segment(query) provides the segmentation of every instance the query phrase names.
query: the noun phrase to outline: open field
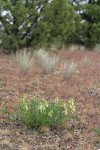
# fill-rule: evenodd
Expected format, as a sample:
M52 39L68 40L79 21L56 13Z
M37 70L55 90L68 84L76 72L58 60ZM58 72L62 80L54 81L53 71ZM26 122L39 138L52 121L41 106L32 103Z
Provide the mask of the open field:
M2 114L0 116L0 135L1 141L0 149L3 150L100 150L100 136L93 132L93 128L95 127L100 129L100 53L96 52L86 51L78 51L70 52L66 50L61 50L63 51L58 51L50 53L51 55L55 55L59 57L59 61L53 73L47 74L43 74L38 66L33 64L31 71L24 74L20 72L18 65L15 60L14 56L10 55L5 55L1 54L0 57L0 108L6 108L12 112L14 108L17 104L21 96L26 93L30 99L33 95L37 94L39 98L43 98L49 101L53 101L55 97L58 97L64 101L65 101L69 98L73 98L75 100L77 107L77 113L78 119L74 120L63 127L59 129L49 129L42 131L44 132L35 131L32 129L23 128L15 122L17 121L12 122ZM77 65L77 70L71 78L63 78L61 71L61 64L67 60L73 60Z

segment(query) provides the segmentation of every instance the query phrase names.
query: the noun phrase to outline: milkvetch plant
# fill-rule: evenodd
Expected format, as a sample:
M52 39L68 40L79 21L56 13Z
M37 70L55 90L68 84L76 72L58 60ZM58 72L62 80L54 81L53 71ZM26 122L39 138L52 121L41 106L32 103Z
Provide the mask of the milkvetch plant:
M72 99L67 100L67 102L63 102L61 99L57 98L56 97L53 103L46 101L48 100L42 99L41 101L36 97L35 97L31 100L28 99L26 95L24 95L21 99L20 103L18 104L17 111L17 116L18 120L23 121L21 122L25 125L32 126L37 128L41 126L51 126L55 127L59 126L64 123L65 123L74 116L74 115L76 111L76 106L74 100L74 99L70 98Z

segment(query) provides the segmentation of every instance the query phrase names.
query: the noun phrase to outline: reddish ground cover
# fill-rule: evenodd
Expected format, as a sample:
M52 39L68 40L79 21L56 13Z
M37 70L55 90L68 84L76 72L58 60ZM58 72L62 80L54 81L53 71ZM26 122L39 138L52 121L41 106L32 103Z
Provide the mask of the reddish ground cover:
M74 52L70 52L66 50L58 51L53 53L60 58L58 66L52 74L43 75L41 71L37 66L33 66L32 71L26 74L22 74L19 69L14 59L14 56L8 55L0 55L0 107L3 108L5 107L11 111L12 111L14 107L18 103L21 96L26 92L30 98L36 93L40 98L44 98L50 101L53 101L55 97L58 97L65 101L69 98L74 98L76 102L77 106L77 114L79 117L79 121L71 123L70 127L65 128L51 131L45 132L41 134L37 132L31 131L31 129L27 130L25 129L21 131L22 129L16 125L16 123L7 122L6 118L1 114L1 127L0 132L2 141L1 144L1 149L4 150L9 150L7 149L16 150L58 150L100 150L100 136L96 135L92 130L93 127L100 127L100 53L87 51L88 52L78 51ZM71 79L63 79L61 72L61 63L65 60L74 60L78 65L78 70ZM86 56L91 62L89 65L81 66L80 61ZM73 131L70 129L73 125Z

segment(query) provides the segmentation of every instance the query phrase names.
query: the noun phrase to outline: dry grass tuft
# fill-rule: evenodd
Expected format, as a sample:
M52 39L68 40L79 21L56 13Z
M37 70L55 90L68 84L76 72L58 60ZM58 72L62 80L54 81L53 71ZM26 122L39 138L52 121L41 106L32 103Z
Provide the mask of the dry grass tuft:
M25 73L26 72L27 72L32 68L34 60L32 56L31 58L31 52L27 52L27 51L25 48L24 50L18 51L16 52L15 59L18 64L19 67L21 72Z
M70 45L68 49L71 53L72 52L79 50L79 45L73 44L74 45Z
M99 52L100 52L100 44L98 44L94 47L94 51Z
M73 76L76 71L77 73L77 64L73 61L68 61L70 62L67 61L62 64L62 68L61 71L62 69L62 74L65 79L68 78L72 77Z
M36 62L40 67L42 71L42 73L46 74L51 73L54 71L55 67L59 60L60 59L56 56L51 56L45 51L41 49L39 50L36 52L35 51L34 57Z
M82 59L80 63L81 65L82 66L87 66L91 64L91 63L90 59L85 56L83 59L83 61Z

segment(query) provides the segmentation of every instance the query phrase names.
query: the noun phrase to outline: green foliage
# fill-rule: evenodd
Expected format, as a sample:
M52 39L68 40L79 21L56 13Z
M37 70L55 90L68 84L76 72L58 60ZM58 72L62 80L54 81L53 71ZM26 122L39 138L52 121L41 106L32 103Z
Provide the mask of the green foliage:
M22 31L21 27L24 22L27 12L27 8L24 6L22 1L20 0L13 2L15 1L1 1L3 0L0 1L1 3L1 10L0 14L1 13L6 10L6 13L5 14L0 16L0 20L2 24L4 30L4 34L2 36L2 46L7 49L10 49L10 51L14 49L16 50L17 49L23 44L23 41L21 41L21 37Z
M73 33L72 31L66 42L68 45L72 44L70 45L74 44L76 45L79 44L83 44L82 37L81 39L82 33L82 24L81 23L82 19L80 14L76 12L78 11L77 10L75 7L75 16L74 25L75 27Z
M99 23L100 17L100 1L90 0L85 3L81 3L85 1L83 0L51 0L53 1L45 0L32 0L28 1L20 0L14 1L10 0L8 1L0 0L0 28L2 29L0 37L1 40L2 38L2 43L1 43L3 48L7 49L7 53L8 52L12 50L15 52L18 49L24 47L30 47L32 46L36 48L52 47L51 45L56 43L58 49L59 48L60 49L68 44L81 44L86 46L93 47L97 44L100 44L100 21Z
M2 34L2 46L6 49L15 51L20 48L23 47L27 47L31 46L38 47L45 47L52 43L56 42L56 41L60 42L60 46L61 45L66 41L69 36L74 30L74 10L72 6L70 5L68 1L64 0L54 0L50 2L49 0L38 0L40 1L34 0L27 1L21 0L14 1L10 0L8 1L0 0L1 7L0 12L0 21L2 25L2 29L4 34ZM6 9L6 14L1 14L5 11Z
M100 4L99 4L95 1L91 1L91 0L86 3L82 5L82 4L77 6L77 10L80 11L80 14L83 21L81 24L81 29L82 27L81 34L81 38L83 42L86 46L92 47L95 46L95 45L100 43L100 21L99 23L100 17Z
M69 99L68 102L64 103L63 104L59 98L56 98L54 102L52 103L51 103L46 100L42 100L40 101L36 98L38 97L33 97L33 99L31 100L27 99L26 94L21 100L17 108L17 113L16 111L19 120L25 125L36 127L36 128L42 126L51 126L56 127L61 125L67 121L72 118L72 117L76 111L76 106L73 99Z
M98 127L99 128L95 128L97 127L93 128L93 130L99 137L100 135L100 128Z
M73 8L68 2L67 0L53 0L49 8L48 9L48 13L46 13L45 19L48 20L50 28L51 28L50 35L50 43L56 43L56 42L60 43L59 45L65 44L68 39L70 35L74 30L75 28L75 23L74 25L75 20L75 16L74 14L75 12ZM52 17L53 16L55 17Z

